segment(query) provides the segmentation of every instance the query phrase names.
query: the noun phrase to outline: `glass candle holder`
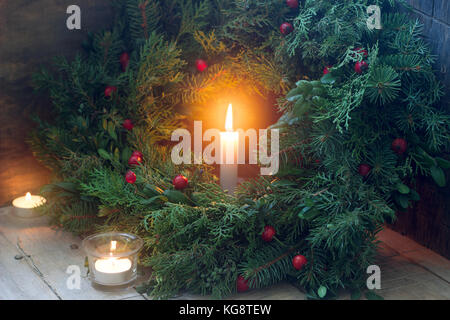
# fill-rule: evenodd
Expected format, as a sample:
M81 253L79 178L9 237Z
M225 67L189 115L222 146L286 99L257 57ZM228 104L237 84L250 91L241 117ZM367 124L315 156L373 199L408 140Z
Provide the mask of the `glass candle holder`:
M143 245L143 240L138 236L126 233L114 232L109 233L95 234L84 239L82 245L88 257L89 266L91 281L96 284L104 286L119 286L128 285L135 281L137 277L137 270L138 254Z

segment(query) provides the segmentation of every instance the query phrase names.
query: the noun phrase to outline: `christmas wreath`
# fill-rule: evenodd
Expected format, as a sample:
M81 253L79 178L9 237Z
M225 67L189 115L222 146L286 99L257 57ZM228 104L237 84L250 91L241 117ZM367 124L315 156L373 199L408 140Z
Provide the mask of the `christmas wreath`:
M34 76L36 87L50 94L54 111L51 122L35 118L39 126L30 139L35 155L54 172L54 182L41 190L48 200L43 210L52 217L54 223L74 232L84 234L100 230L122 230L138 234L146 241L141 263L153 270L146 289L155 298L166 298L185 290L219 297L288 280L305 289L311 297L332 297L341 287L359 292L365 285L367 267L373 263L377 247L376 235L385 222L421 199L414 189L415 176L431 176L440 187L446 184L445 171L450 164L442 155L450 148L450 115L438 104L443 90L433 73L433 57L421 36L422 25L408 16L399 0L302 1L258 0L127 0L114 2L116 17L112 29L89 35L82 52L71 61L59 57L55 62L56 74L44 70ZM250 179L241 184L234 196L222 191L209 165L174 165L170 158L170 137L172 131L200 118L212 102L236 93L256 96L271 102L283 115L272 127L280 130L280 172L275 176ZM381 7L381 29L369 30L367 8L374 3Z

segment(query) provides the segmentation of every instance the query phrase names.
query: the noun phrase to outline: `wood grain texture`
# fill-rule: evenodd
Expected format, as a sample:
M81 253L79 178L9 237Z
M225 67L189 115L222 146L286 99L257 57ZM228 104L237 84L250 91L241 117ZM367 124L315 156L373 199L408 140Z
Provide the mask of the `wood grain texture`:
M87 270L84 266L85 255L81 247L81 239L67 232L50 228L45 217L26 219L19 218L10 214L8 208L2 208L0 212L0 279L8 290L0 288L0 299L18 299L23 298L34 299L38 297L37 292L43 291L42 299L47 299L58 297L64 300L115 300L137 298L139 295L133 287L120 290L101 290L92 286L87 274ZM79 266L82 276L80 290L76 289L72 290L68 289L66 283L69 276L66 272L69 265ZM25 260L14 260L14 255L19 254L18 250L13 251L18 242L34 263L41 275L37 274ZM44 285L46 281L54 292L52 297ZM17 291L17 298L12 293L16 287L23 289ZM22 282L28 283L29 279L33 279L26 288ZM11 272L2 272L4 269ZM4 244L8 250L3 249ZM14 286L15 281L19 283Z
M1 0L0 6L0 124L0 173L0 205L28 191L34 191L49 181L49 172L40 165L33 157L25 141L33 125L29 118L32 113L37 113L43 116L48 116L50 103L46 98L34 96L31 81L31 75L39 69L41 65L49 65L52 59L59 54L71 58L80 49L82 41L86 38L87 32L94 31L104 28L111 24L112 18L112 12L109 1L79 0L75 3L81 7L82 29L69 31L66 27L66 8L74 2L70 0Z
M46 284L35 274L33 272L25 259L17 260L14 257L20 253L13 244L10 243L0 231L0 300L25 300L29 299L36 300L58 300L58 298Z
M0 299L43 299L50 300L61 299L78 300L82 299L97 300L144 300L152 298L137 293L134 288L110 291L100 290L92 286L88 278L82 277L81 290L69 290L66 285L67 277L66 270L69 265L78 265L84 273L84 254L81 249L81 239L65 231L49 228L46 217L23 219L10 215L10 208L0 208ZM387 300L425 300L450 300L450 261L406 237L388 229L379 234L380 245L376 263L381 269L381 290L376 292ZM232 295L227 300L305 300L305 294L290 284L283 282L270 287ZM173 299L180 300L206 300L212 297L185 293ZM14 257L22 252L17 248L17 242L29 257L17 261ZM148 278L149 270L140 269L138 283ZM350 299L350 294L344 291L339 294L340 301Z
M442 255L447 258L450 258L450 196L450 184L444 188L437 187L435 183L428 178L418 178L415 188L420 195L421 200L415 203L413 207L404 212L398 212L396 221L390 227L396 231L411 238L426 247Z

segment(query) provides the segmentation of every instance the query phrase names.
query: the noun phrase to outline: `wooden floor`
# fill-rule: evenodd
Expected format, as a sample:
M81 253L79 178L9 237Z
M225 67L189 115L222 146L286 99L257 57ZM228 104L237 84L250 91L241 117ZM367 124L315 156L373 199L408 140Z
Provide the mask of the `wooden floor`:
M0 208L0 300L10 299L65 300L91 299L100 300L104 299L121 300L125 299L144 300L151 298L137 293L133 287L118 291L105 291L93 287L88 279L84 265L85 256L81 247L81 240L67 232L50 228L45 217L30 219L21 219L10 214L10 208ZM385 230L380 235L381 244L377 263L381 269L381 289L376 292L386 299L446 299L450 299L450 261L406 238L390 230ZM235 295L228 298L233 300L248 299L303 300L306 296L296 288L287 283L281 283L272 287ZM79 266L82 271L81 289L68 290L67 281L70 275L66 272L69 265ZM184 294L174 299L207 299L208 297ZM339 299L349 299L349 293L342 292ZM145 272L141 271L139 282L146 278Z

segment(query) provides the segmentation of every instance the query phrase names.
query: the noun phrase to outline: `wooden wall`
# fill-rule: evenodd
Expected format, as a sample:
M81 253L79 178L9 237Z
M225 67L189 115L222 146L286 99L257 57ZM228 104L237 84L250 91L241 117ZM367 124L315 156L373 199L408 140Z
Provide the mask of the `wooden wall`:
M42 65L49 65L55 55L73 56L80 48L81 43L86 37L87 32L109 27L113 16L109 0L0 0L0 169L0 205L7 203L15 197L31 190L36 190L45 183L49 181L49 172L34 159L24 140L32 127L29 115L36 112L45 116L50 107L49 102L34 95L31 85L31 75ZM66 26L66 20L69 16L66 12L68 5L78 5L81 10L81 30L68 30Z
M396 222L391 227L395 230L450 259L450 186L443 188L439 188L430 179L420 178L417 184L417 190L421 196L421 200L414 207L403 213L398 213ZM406 0L414 8L412 16L419 19L424 25L424 34L425 38L431 45L432 53L438 57L434 66L437 75L445 86L445 95L441 101L442 106L450 111L450 0ZM450 185L450 170L446 170L447 184ZM450 159L450 154L444 156Z

